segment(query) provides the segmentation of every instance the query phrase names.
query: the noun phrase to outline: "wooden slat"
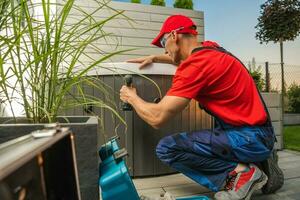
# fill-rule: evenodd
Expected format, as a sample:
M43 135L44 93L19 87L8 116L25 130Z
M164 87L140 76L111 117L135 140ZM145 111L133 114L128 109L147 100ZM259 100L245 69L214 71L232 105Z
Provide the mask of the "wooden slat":
M135 146L134 155L134 172L135 176L149 175L153 174L154 170L154 164L153 166L154 160L153 145L151 128L136 114L135 113L133 119L134 123L133 127L134 133L134 148ZM145 82L144 81L141 77L134 76L134 80L133 81L135 85L139 92L139 96L144 97L146 96ZM149 163L144 162L145 160L145 155L148 155L147 159ZM146 147L151 147L149 148L144 148Z
M92 43L97 46L98 45L112 45L116 46L121 45L132 47L132 46L139 47L155 47L151 45L151 43L153 38L135 38L123 36L111 36L104 39L98 40L99 41Z
M163 22L172 14L165 14L163 15L155 13L150 13L150 21L155 22ZM197 25L200 24L198 25L202 24L201 21L203 18L199 12L199 15L194 17L193 18L194 23ZM170 13L175 13L171 11ZM127 11L126 14L128 13Z
M154 38L158 35L159 31L157 30L143 30L139 29L125 28L119 28L103 27L103 31L107 33L112 33L117 36L138 37L136 38ZM198 29L198 34L203 35L204 35L204 29L200 29L199 31Z
M67 109L63 109L59 111L59 114L66 116L70 116L74 115L74 108L65 108ZM73 103L74 99L72 95L76 94L75 93L75 88L74 86L70 89L69 93L66 94L65 98L65 102L72 101Z
M175 129L174 123L176 123L176 119L171 119L170 121L165 124L161 130L159 130L159 136L158 141L169 135L176 134L178 133L178 130ZM167 92L170 88L172 83L172 76L167 76L169 77L163 76L162 75L161 86L162 95L165 96ZM164 173L168 173L172 171L171 169L167 167L167 165L163 163L159 160L157 160L158 166L157 172L161 171Z
M196 116L195 112L196 108L196 104L195 100L191 100L190 103L190 107L189 105L190 111L190 117L189 115L190 122L189 120L190 127L189 131L194 131L196 128Z
M109 137L111 137L115 135L114 130L114 117L111 111L107 109L104 110L104 115L105 121L104 119L105 134ZM110 76L105 76L103 81L109 86L113 89L114 89L114 81L112 77ZM110 104L109 99L111 99L111 97L105 96L105 102L106 104ZM108 91L112 90L108 88Z
M99 145L97 146L101 146L101 145L106 143L108 138L107 139L106 134L104 130L104 124L101 123L104 122L104 108L101 108L96 106L95 108L94 106L94 112L100 119L99 125L100 125L99 139L98 143ZM97 100L98 99L102 101L105 100L105 96L103 91L99 89L95 88L93 88L94 92L94 96ZM103 81L103 77L99 76L97 76L97 80L92 81L97 85L104 86L102 83Z
M91 86L84 83L82 87L84 94L85 95L87 96L87 99L92 99L90 98L94 96L94 90L92 86L91 88ZM91 115L91 113L87 113L88 111L87 109L91 108L93 112L94 108L95 107L88 105L87 105L85 109L83 111L83 115Z
M96 46L101 45L106 45L114 47L114 48L120 46L120 45L127 46L130 48L135 47L145 47L149 48L150 47L154 48L159 49L162 51L164 50L162 48L158 48L155 46L151 44L151 43L154 38L150 37L152 38L133 37L121 36L111 35L93 42L92 44ZM200 42L204 40L204 35L198 35L198 41ZM89 36L87 34L83 39Z
M108 53L125 50L127 54L141 55L148 54L148 55L157 54L158 51L161 52L161 49L153 47L148 47L144 48L140 47L124 46L108 45L97 45L97 47L100 50L89 48L86 49L85 53L88 53L88 55L93 54L100 55L98 54L104 53ZM137 50L132 50L135 49Z
M200 130L203 129L204 125L202 121L202 118L203 120L204 116L202 116L202 110L199 108L198 103L197 101L195 107L195 111L196 117L195 115L196 119L196 130Z
M78 116L83 115L83 106L74 106L73 115ZM80 86L76 86L76 88L74 85L73 90L76 98L81 97L82 97L82 96L79 91L78 88L78 87L82 87L84 85L80 84ZM74 102L76 102L74 98L73 101Z
M118 13L109 11L104 12L101 10L99 11L94 13L93 16L93 20L95 20L98 22L103 21L103 25L109 27L118 27L135 29L150 30L155 30L157 31L161 29L162 25L165 20L158 20L157 18L165 19L169 16L165 15L154 15L156 19L153 21L149 20L148 17L145 18L145 14L141 13L135 14L137 13L127 12L122 13L125 15L121 15L113 16L117 14ZM70 25L78 22L84 18L84 13L80 12L71 12L67 20L66 21L66 25ZM196 26L198 31L204 28L204 20L199 18L193 18L193 20ZM89 23L91 22L86 21L82 21L81 24ZM104 21L108 19L108 18L112 18L108 21ZM144 16L144 17L141 17L141 15Z
M162 138L163 139L168 134L170 134L169 125L168 123L163 129L156 130L154 134L156 134L156 147ZM165 94L167 89L166 86L166 82L167 82L169 78L163 76L159 76L157 80L156 81L157 84L161 86L160 88L163 96ZM165 164L161 162L157 157L155 160L155 167L154 169L156 174L161 171L163 171L165 174L168 170ZM150 77L155 77L153 76L152 76Z
M181 120L182 126L182 131L189 131L189 126L190 116L190 112L189 114L190 110L190 104L188 104L182 112L182 122Z
M123 18L128 18L132 20L150 21L150 13L134 12L128 11L126 11L121 14L120 14L116 17L120 18L125 19ZM92 14L93 12L93 16L99 16L107 18L112 17L112 16L117 14L120 13L121 10L117 11L115 11L111 9L101 9L97 11L96 11L95 7L89 8L85 7L84 10L87 14ZM83 12L73 9L70 13L71 16L82 15L83 13Z

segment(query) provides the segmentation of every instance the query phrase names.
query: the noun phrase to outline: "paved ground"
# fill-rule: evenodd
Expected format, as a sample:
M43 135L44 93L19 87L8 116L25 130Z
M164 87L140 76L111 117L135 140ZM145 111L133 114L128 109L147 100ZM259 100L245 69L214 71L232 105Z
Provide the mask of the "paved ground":
M203 194L212 197L213 194L203 187L195 183L181 174L174 174L176 175L160 176L161 177L148 178L134 179L134 183L139 193L148 196L159 196L160 193L169 192L176 197L193 196L199 194ZM279 156L279 163L285 175L285 183L283 187L277 193L269 195L264 195L259 191L253 195L252 199L265 200L300 200L300 153L292 151L285 150L278 152Z

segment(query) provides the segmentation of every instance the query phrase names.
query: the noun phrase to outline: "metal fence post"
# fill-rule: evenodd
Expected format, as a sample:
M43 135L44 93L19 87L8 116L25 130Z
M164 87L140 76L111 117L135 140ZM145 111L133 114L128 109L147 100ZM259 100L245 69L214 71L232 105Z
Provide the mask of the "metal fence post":
M269 92L270 90L270 83L269 68L269 63L267 62L265 62L265 92Z
M284 69L283 54L283 43L281 39L280 43L280 47L281 61L281 85L282 89L281 87L282 97L282 109L284 114L284 109L285 107L284 108L285 101L284 103L285 91L285 86L284 73Z

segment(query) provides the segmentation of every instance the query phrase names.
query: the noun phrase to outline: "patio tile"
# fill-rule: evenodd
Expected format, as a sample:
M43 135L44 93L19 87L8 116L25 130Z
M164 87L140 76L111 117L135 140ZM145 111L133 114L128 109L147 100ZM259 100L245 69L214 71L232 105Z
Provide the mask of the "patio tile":
M175 186L163 187L163 189L167 192L171 193L173 196L177 197L190 196L195 195L199 195L205 193L209 193L210 191L206 188L203 187L196 183L192 183L192 184L179 185Z
M161 188L156 188L152 189L144 189L138 190L139 197L140 196L142 195L153 198L157 198L160 197L160 194L164 194L166 192Z
M213 193L207 189L199 185L193 181L182 174L172 174L174 175L161 176L157 177L133 179L135 185L137 189L140 194L156 196L157 197L163 192L170 192L173 196L178 197L184 197L198 195L206 195L213 198ZM285 175L285 183L283 187L278 191L274 194L265 195L260 191L256 191L253 195L252 199L256 200L300 200L300 153L288 150L278 151L279 159L279 164L282 168Z

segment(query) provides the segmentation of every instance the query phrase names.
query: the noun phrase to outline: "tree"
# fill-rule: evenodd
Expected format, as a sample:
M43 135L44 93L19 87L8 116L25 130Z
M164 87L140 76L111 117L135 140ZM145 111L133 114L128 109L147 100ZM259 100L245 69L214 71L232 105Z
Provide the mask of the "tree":
M151 0L151 5L164 6L165 6L165 1L163 0Z
M176 0L174 4L172 5L176 8L192 9L191 10L193 9L193 4L192 0Z
M300 0L268 0L263 4L261 6L261 15L258 19L258 23L255 27L258 31L256 34L256 38L262 43L267 43L271 41L276 43L280 43L281 64L282 82L282 103L284 106L284 96L285 92L284 81L283 43L285 41L293 41L299 35L300 31Z
M295 83L293 83L289 88L289 90L287 92L288 102L289 102L288 106L288 110L291 112L296 113L300 113L300 85L298 85Z
M141 0L131 0L131 3L141 3Z

